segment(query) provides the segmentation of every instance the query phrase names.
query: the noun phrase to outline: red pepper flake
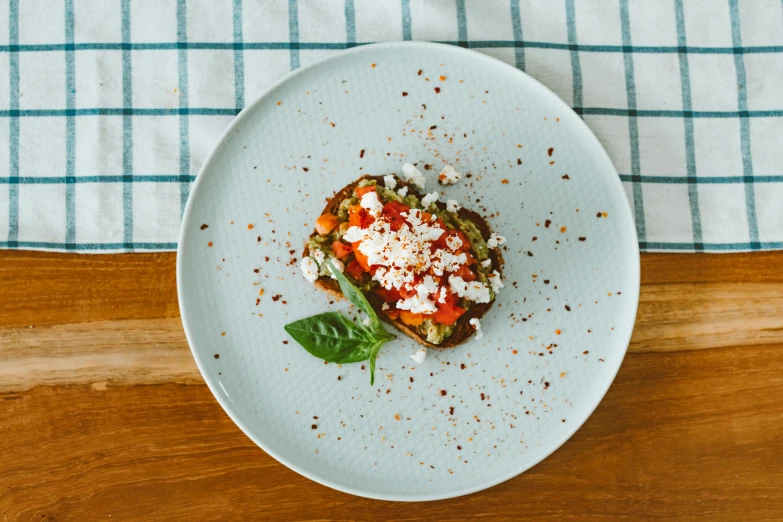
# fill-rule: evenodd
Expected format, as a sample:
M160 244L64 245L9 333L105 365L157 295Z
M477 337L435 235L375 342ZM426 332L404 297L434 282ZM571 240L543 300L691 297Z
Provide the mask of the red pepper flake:
M406 92L402 92L402 96L404 97L408 96L408 93Z
M341 380L341 376L339 376L338 375L337 380Z
M442 75L440 76L439 77L440 81L446 81L446 77Z
M441 396L445 396L447 395L447 391L445 390L440 390L440 394Z
M582 242L586 241L586 237L580 237L577 239L581 242Z
M277 101L277 106L280 106L281 105L281 101Z
M565 310L570 312L571 310L570 306L569 305L565 305Z
M425 164L424 166L424 170L427 171L431 170L432 169L432 165L428 164Z
M434 89L435 93L440 93L440 89L441 91L440 87L435 87Z
M206 224L202 224L200 228L200 230L204 230L208 228L208 225Z
M551 220L547 219L545 222L545 228L548 228L551 224Z
M360 152L360 158L363 158L365 153L365 149L362 149Z
M505 184L509 184L509 180L508 179L504 179L500 181L502 182L500 183Z
M261 241L261 236L258 236L257 238L257 242L260 243Z
M608 217L608 213L606 212L602 212L602 216L603 218L607 218Z
M414 378L412 377L413 376L409 377L410 382L412 383L414 382Z
M569 174L564 174L561 179L568 180L571 178L567 175Z
M584 355L585 353L585 355L589 353L588 349L587 351L586 349L583 353Z
M221 358L220 357L220 355L216 353L215 355L214 353L214 358L217 359Z
M550 156L551 157L553 153L554 149L553 148L549 148L548 151L548 156Z
M310 169L306 167L302 167L304 172L308 172L309 170Z
M517 160L517 164L520 165L522 165L522 160L518 158Z
M221 336L225 336L226 334L226 333L224 330L222 333L221 331Z
M247 226L248 230L252 230L254 227L254 225L252 224L248 224Z
M256 305L257 307L260 303L260 298L257 298L256 301Z
M421 70L419 70L417 74L419 76L421 76L423 71Z
M465 368L466 370L466 365L463 363L460 364L460 369L464 370Z
M512 350L512 354L516 355L518 352L518 350L514 349Z
M277 301L281 298L281 295L278 294L274 296L273 295L272 300L276 302Z
M212 247L213 245L214 244L210 241L209 243L208 241L208 247Z
M287 340L283 340L283 344L287 345L288 343L288 341Z
M373 62L371 65L371 68L375 68L376 66L375 62L374 64Z
M548 389L549 385L549 382L544 382L544 389Z
M394 417L396 421L399 421L400 419L399 414L397 413L395 413Z
M558 335L562 334L561 333L561 330L557 329L556 331L555 329L555 334Z
M566 228L564 225L563 227L561 227L560 231L561 233L565 233L567 229Z
M390 394L390 391L392 390L388 389L386 390L386 394Z
M553 160L548 163L551 165L552 165L556 162Z
M481 400L485 400L485 394L483 393L480 394Z
M312 424L311 427L312 430L316 430L317 429L317 425L316 424Z

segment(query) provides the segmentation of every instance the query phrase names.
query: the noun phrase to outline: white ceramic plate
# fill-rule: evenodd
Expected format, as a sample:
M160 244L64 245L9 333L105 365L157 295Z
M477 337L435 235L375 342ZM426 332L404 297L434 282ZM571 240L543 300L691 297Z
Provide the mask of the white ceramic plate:
M639 290L639 257L633 218L617 173L595 136L563 102L535 80L498 60L456 47L422 42L362 46L291 74L246 109L233 121L204 165L187 204L179 243L177 277L183 324L198 367L221 406L252 440L282 463L317 482L356 495L389 500L433 500L467 494L498 484L528 469L558 448L582 425L607 391L624 357L634 323ZM428 186L487 216L494 229L508 238L503 291L482 323L483 337L451 350L431 350L427 362L417 366L409 357L417 347L409 338L391 342L381 350L375 387L370 386L367 365L326 365L297 345L282 328L287 322L332 309L351 313L346 303L336 303L302 279L297 260L327 197L362 174L399 173L404 162L432 165ZM454 187L438 188L434 178L445 161L470 177Z

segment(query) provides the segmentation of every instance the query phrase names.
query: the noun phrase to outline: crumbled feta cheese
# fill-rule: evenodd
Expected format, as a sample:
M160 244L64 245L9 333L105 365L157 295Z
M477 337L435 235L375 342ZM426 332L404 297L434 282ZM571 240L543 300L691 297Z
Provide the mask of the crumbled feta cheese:
M338 259L335 258L331 260L331 262L334 267L334 269L341 273L345 272L344 271L344 263ZM333 272L330 267L329 269L332 274L331 278L336 279L336 278Z
M348 229L343 236L343 239L350 243L354 242L359 241L364 237L365 233L361 228L354 226Z
M425 360L426 358L427 352L426 348L422 348L410 356L412 360L418 364L422 364Z
M459 236L450 236L446 238L446 245L450 250L455 251L459 249L463 245L463 241L461 240Z
M494 270L491 274L488 275L488 279L493 292L497 294L501 288L505 288L498 270Z
M313 284L318 278L318 268L316 263L313 259L308 256L302 258L300 264L300 268L306 280Z
M490 294L489 287L484 283L477 281L474 281L467 283L467 288L465 294L465 298L476 303L486 303L490 302Z
M367 209L369 214L374 217L378 216L382 213L383 206L378 197L377 192L373 190L362 195L360 203L361 207Z
M432 276L428 275L423 278L421 283L416 287L417 294L423 299L428 297L433 294L438 290L438 282Z
M480 331L481 327L479 319L475 318L471 318L469 322L470 325L473 326L476 331L475 335L476 339L480 339L483 335L483 332Z
M414 185L420 190L424 190L425 186L425 179L423 174L413 164L407 163L403 165L402 171L404 180Z
M369 317L365 317L362 321L362 324L367 327L369 328L371 325L371 321Z
M445 300L447 295L447 291L446 287L441 287L441 289L439 293L438 303L442 303L442 304L446 302Z
M467 289L467 283L460 277L455 275L449 276L449 284L451 291L459 297L463 297Z
M402 198L406 197L409 189L407 186L404 186L397 191L398 196Z
M422 206L426 209L430 205L434 203L438 200L439 195L435 190L434 192L427 194L422 198L421 202Z
M386 188L393 190L396 187L397 183L396 179L394 175L387 175L382 179L384 179L384 183Z
M495 248L506 243L506 238L497 234L497 233L493 232L490 237L487 241L487 248Z
M383 311L385 311L389 309L390 307L388 303L384 302L381 307Z
M325 262L325 255L322 250L316 249L311 252L313 257L316 262L320 265Z
M412 297L406 299L402 299L397 302L397 308L401 310L408 310L414 313L423 313L425 314L437 312L437 307L433 301L428 298L422 298L418 293Z
M451 165L446 165L439 175L438 178L439 182L444 185L456 183L461 178L461 174Z
M482 261L481 262L481 266L483 267L487 267L491 266L491 258L490 260L489 258Z
M456 200L447 200L446 207L448 212L457 212L460 208L460 206Z

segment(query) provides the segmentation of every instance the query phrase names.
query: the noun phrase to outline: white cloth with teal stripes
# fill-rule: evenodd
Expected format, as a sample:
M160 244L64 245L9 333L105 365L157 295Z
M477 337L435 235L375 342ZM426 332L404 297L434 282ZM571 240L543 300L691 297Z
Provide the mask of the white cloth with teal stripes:
M286 73L358 44L399 40L433 40L465 46L514 64L547 85L579 112L610 153L633 204L642 251L727 251L783 248L783 3L779 0L43 0L7 0L0 5L0 247L89 252L169 250L176 248L179 221L191 184L217 137L241 108Z

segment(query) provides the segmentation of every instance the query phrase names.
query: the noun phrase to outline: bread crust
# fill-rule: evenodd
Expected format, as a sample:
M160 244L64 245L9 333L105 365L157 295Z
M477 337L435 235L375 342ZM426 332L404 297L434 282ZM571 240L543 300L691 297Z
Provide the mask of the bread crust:
M442 349L449 349L464 343L477 331L468 323L472 318L480 319L491 309L495 299L487 303L473 303L469 310L456 321L451 335L438 345L428 342L425 335L399 320L392 320L382 311L383 300L378 296L372 293L364 293L367 299L380 319L385 321L421 344L428 347ZM336 215L340 203L345 199L351 197L356 186L363 180L375 180L377 184L384 185L383 176L372 176L366 175L344 187L329 199L321 214L331 213ZM489 238L492 231L487 221L474 211L464 208L459 208L458 215L461 219L468 220L474 223L486 242ZM326 276L321 276L314 282L315 286L327 293L339 299L344 298L336 280ZM491 268L498 271L502 275L503 258L499 248L488 249L488 256L491 261ZM411 185L398 179L397 187L408 186L408 195L416 195L420 200L423 196ZM440 201L435 204L442 210L446 210L446 205ZM309 247L307 243L304 249L303 256L309 256ZM310 237L319 235L314 231Z

